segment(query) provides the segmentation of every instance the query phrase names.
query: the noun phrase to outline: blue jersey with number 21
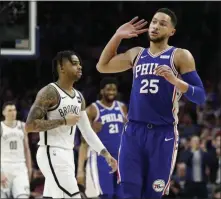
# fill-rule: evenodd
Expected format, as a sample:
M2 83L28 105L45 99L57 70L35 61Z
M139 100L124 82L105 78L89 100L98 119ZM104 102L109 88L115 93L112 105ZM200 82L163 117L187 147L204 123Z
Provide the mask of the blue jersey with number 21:
M115 158L117 157L120 144L121 136L124 124L124 117L125 117L121 107L122 103L118 101L114 101L112 106L111 107L107 107L100 102L99 100L92 104L96 107L97 111L97 116L95 120L102 123L102 127L101 131L97 133L98 136L104 145L107 149Z

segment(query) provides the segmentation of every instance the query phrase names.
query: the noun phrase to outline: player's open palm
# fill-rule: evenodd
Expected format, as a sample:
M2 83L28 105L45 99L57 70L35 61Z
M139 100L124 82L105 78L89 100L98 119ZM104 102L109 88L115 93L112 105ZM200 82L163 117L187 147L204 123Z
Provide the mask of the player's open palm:
M126 23L119 27L117 31L116 30L116 35L117 35L122 39L127 39L135 37L138 37L138 35L148 31L148 29L147 28L143 28L145 27L147 23L148 22L143 19L138 21L137 22L138 18L139 17L136 17L131 20L131 21Z
M80 119L80 116L72 113L68 113L65 117L66 123L66 125L71 126L73 126L77 124Z

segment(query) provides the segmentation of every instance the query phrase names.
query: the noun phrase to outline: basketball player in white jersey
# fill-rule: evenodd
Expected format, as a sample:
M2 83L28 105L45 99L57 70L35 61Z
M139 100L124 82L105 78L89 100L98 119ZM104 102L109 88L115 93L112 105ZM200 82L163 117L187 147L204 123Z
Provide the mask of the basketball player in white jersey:
M112 168L112 172L117 171L117 162L106 149L92 129L85 110L85 102L81 93L72 87L74 83L82 77L82 68L78 56L72 51L63 51L58 53L55 59L54 58L53 71L54 75L58 78L57 82L49 84L38 92L36 99L29 113L26 123L26 132L40 132L39 148L37 154L37 161L40 169L45 177L45 183L43 197L60 198L81 198L81 197L75 176L75 169L73 152L75 131L77 124L87 143L99 154L105 157L106 161Z
M26 133L24 131L24 123L15 119L17 114L15 103L11 102L4 103L2 108L3 112L2 113L5 119L0 123L1 145L1 198L29 198L30 192L30 184L29 179L30 181L32 171L31 158L28 142L28 138Z

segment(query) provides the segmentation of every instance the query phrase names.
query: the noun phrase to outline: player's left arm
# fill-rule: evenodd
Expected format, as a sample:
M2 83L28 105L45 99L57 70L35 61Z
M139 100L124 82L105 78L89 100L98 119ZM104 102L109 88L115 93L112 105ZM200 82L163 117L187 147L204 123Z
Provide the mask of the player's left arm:
M121 102L121 108L123 112L125 121L124 120L125 124L128 120L127 117L128 112L127 107L124 103Z
M161 66L156 68L156 75L158 75L162 76L179 90L191 101L197 104L201 104L205 102L206 97L205 92L202 81L201 80L196 70L195 65L195 61L192 55L188 50L184 49L177 49L174 55L174 63L178 71L180 72L182 80L175 76L171 69L167 66Z
M77 178L78 184L85 186L85 164L87 160L88 145L84 138L82 136L81 138L81 143L79 148L78 163ZM97 125L100 123L95 123L94 121L97 115L97 111L93 104L92 104L86 108L86 112L92 128L96 133L100 131L100 128L97 128L101 126ZM86 106L84 102L83 106ZM84 107L81 108L84 109Z
M183 92L186 97L191 101L197 104L201 104L205 102L206 98L204 87L202 82L196 70L195 63L195 61L192 55L188 50L184 49L177 49L177 52L175 53L174 62L178 69L181 75L182 79L183 80L177 79L175 86L182 92Z
M25 127L24 129L25 124L22 124L24 133L24 150L26 162L26 165L28 170L29 180L31 180L32 172L32 162L30 150L29 145L28 135L25 131Z
M81 114L80 112L81 117L78 123L77 124L80 130L83 137L88 144L97 152L102 155L101 151L106 150L106 149L100 140L97 136L93 129L92 130L91 124L86 111L86 103L84 98L82 94L80 93L82 101L81 112Z
M104 157L109 165L110 166L112 167L112 172L115 172L117 169L117 164L116 160L112 157L108 151L102 143L92 128L88 117L86 111L86 104L84 98L82 94L79 95L81 95L82 103L81 111L80 116L81 116L77 124L77 125L79 128L83 137L90 147Z

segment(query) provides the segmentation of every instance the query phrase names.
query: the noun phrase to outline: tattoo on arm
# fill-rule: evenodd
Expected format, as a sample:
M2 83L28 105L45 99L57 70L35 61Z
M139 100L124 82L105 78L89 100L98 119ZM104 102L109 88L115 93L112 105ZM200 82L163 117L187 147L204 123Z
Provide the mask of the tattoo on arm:
M33 105L32 106L30 112L29 112L25 127L27 132L36 132L49 130L55 128L64 124L65 123L64 119L50 120L44 120L45 115L46 115L49 108L54 106L59 103L59 97L56 91L53 87L49 85L40 90Z

